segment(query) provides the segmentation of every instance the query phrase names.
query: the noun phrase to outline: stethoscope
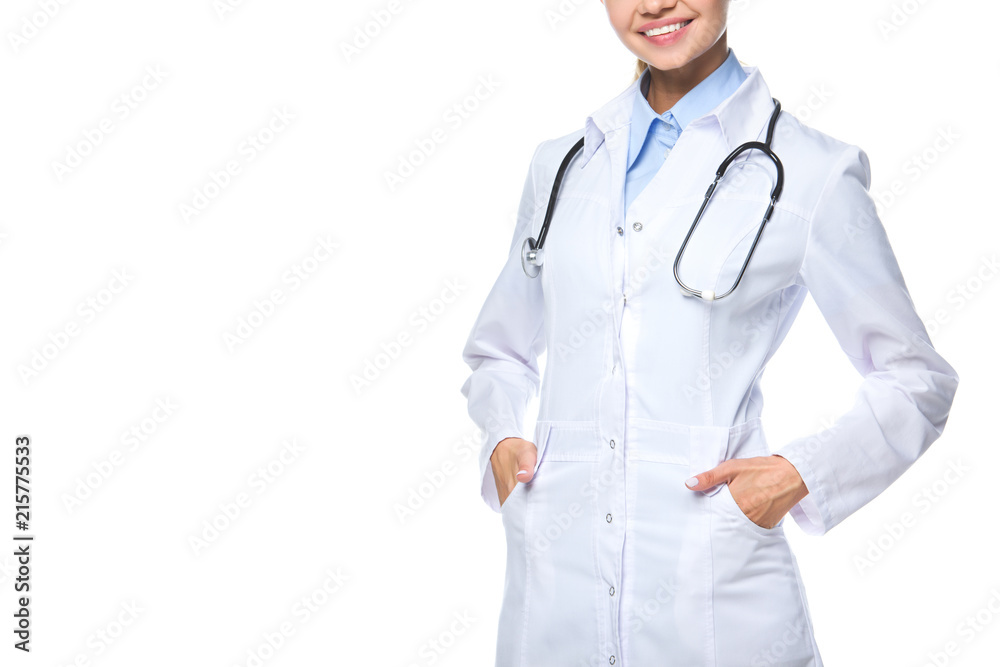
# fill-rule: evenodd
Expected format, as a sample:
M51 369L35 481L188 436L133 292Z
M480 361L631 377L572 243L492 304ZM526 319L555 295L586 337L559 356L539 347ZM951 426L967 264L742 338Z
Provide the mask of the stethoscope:
M704 200L678 252L673 265L674 276L684 295L698 297L709 302L724 298L733 292L743 276L767 222L781 193L784 174L781 162L771 148L774 128L780 112L780 102L772 97L775 107L770 118L765 142L746 142L735 149L720 165L716 173L715 178L706 191ZM758 229L752 245L734 284L727 291L717 295L712 290L696 290L689 287L680 279L678 267L689 239L697 226L717 186L729 165L743 152L754 149L762 151L774 164L777 172L777 179L771 191L770 202ZM571 160L585 143L582 136L565 156L557 172L550 196L545 216L537 241L530 237L524 240L521 253L522 267L526 275L532 278L538 276L543 260L543 246L564 174Z

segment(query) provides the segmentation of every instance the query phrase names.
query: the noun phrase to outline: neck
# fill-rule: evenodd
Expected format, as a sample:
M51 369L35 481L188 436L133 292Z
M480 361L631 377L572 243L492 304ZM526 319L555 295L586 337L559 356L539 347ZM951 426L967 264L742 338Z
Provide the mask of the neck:
M649 90L646 96L651 108L658 114L662 114L673 107L684 95L706 78L724 62L728 55L728 47L725 31L717 42L707 51L683 66L667 70L659 70L648 66L650 74Z

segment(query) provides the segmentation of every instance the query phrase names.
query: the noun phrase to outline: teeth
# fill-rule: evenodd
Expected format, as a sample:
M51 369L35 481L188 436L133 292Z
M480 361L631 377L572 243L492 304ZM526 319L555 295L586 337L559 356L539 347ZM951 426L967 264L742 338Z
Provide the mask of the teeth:
M671 33L684 27L690 23L690 20L681 23L677 23L647 31L644 34L648 36L654 36Z

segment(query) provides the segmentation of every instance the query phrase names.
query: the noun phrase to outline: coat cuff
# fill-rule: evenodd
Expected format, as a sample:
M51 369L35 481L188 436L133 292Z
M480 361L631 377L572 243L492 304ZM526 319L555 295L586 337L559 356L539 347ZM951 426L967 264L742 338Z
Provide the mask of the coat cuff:
M806 486L808 493L803 499L789 510L789 514L800 528L806 534L817 536L825 534L833 524L830 508L819 479L808 462L808 458L801 450L808 445L809 440L798 439L772 453L789 461L796 469Z

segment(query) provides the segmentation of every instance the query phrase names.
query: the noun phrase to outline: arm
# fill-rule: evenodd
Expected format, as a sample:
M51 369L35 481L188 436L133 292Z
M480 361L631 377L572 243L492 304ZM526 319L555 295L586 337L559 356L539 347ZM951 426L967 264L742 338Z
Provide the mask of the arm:
M473 326L463 351L463 359L473 371L460 389L468 401L469 414L483 433L483 441L479 456L479 468L482 498L493 511L500 512L500 504L490 460L496 445L506 437L517 437L532 441L522 433L524 416L528 404L537 394L540 384L538 357L544 350L545 343L542 328L544 309L540 276L533 278L526 277L521 265L520 253L524 238L532 234L531 223L537 208L533 166L542 144L538 144L533 155L525 181L514 232L507 259L486 300Z
M857 146L848 146L836 163L811 215L808 243L797 280L807 287L849 360L864 377L853 406L828 429L816 435L798 438L774 452L792 463L804 481L809 493L789 512L805 533L821 536L886 489L943 433L960 377L934 348L914 307L870 193L870 168L867 155Z

